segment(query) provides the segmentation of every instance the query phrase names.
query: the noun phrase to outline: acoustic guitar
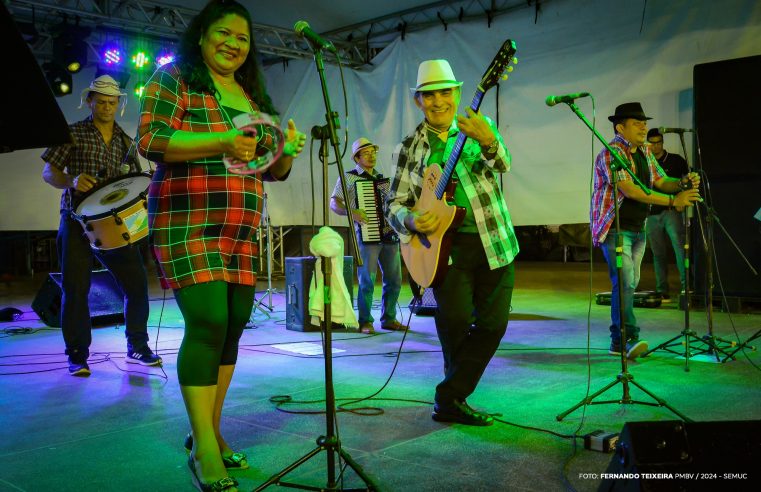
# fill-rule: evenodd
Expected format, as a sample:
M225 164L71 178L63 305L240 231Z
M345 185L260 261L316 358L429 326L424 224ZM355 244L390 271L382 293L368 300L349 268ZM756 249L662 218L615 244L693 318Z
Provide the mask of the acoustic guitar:
M421 195L411 211L430 212L438 216L440 221L437 230L428 234L414 233L410 242L400 244L401 253L407 268L413 280L422 287L435 287L442 282L448 268L448 260L451 247L452 235L461 224L465 215L465 209L450 203L454 193L451 180L456 165L460 157L467 137L461 131L457 136L453 149L443 169L437 162L429 164L423 177ZM507 78L505 72L512 70L511 62L515 62L516 47L514 41L508 39L503 44L482 77L470 106L475 113L479 111L484 94L501 80Z

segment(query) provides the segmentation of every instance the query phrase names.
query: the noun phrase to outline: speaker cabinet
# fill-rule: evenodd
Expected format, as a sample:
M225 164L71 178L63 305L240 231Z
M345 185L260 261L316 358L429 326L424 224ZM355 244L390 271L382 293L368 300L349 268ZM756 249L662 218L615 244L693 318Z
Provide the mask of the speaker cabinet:
M320 326L311 325L309 311L309 290L316 261L316 257L285 257L286 308L286 329L296 331L320 331ZM353 281L354 273L352 256L345 256L343 266L343 277L353 304ZM343 329L341 325L332 324L332 329Z
M626 423L620 435L613 458L602 478L598 491L745 490L758 490L759 481L758 464L761 460L761 420L749 421L697 422L667 421Z
M101 326L124 323L123 304L124 304L123 295L112 275L108 270L97 270L92 272L91 283L88 300L92 326ZM53 327L61 327L61 304L62 300L61 273L50 273L41 287L31 305L32 309L46 325Z
M695 291L702 294L712 287L714 298L721 295L719 275L726 295L756 299L761 298L761 277L754 275L745 258L756 271L761 270L761 222L753 218L761 206L758 189L761 185L761 160L755 144L758 133L758 116L761 112L761 98L757 97L758 81L761 77L761 56L748 57L694 65L694 83L695 126L698 133L704 174L703 179L710 187L702 186L702 194L706 200L705 204L717 214L712 227L717 262L713 269L714 286L706 286L706 258L701 236L701 224L693 221L693 249L695 253ZM706 227L707 206L700 206L702 225Z

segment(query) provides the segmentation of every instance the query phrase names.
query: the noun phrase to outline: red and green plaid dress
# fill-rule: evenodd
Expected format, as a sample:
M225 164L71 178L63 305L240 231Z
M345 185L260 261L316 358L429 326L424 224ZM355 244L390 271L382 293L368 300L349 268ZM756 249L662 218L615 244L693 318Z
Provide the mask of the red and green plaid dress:
M191 91L182 79L179 68L171 64L158 69L147 83L142 101L139 126L139 152L157 165L148 194L148 207L150 239L163 287L176 289L204 282L217 281L255 286L258 249L255 235L261 216L262 179L275 180L268 172L263 175L239 175L228 173L222 162L222 154L190 162L164 163L163 158L170 138L177 130L199 132L223 132L234 128L212 94ZM255 103L249 97L252 107L256 109Z

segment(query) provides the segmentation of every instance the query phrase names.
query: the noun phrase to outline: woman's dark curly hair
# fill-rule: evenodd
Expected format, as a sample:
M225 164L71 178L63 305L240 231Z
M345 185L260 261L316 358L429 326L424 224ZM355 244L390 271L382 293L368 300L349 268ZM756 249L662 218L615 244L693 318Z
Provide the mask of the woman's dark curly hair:
M246 20L250 31L252 23L248 10L241 4L233 0L211 0L197 16L193 19L181 39L178 52L178 65L184 79L190 88L210 93L216 96L218 92L203 60L199 41L206 33L212 24L227 15L234 14ZM250 39L250 50L246 59L242 65L234 74L236 80L258 105L260 111L273 115L278 115L266 90L261 69L257 61L257 52L252 33Z

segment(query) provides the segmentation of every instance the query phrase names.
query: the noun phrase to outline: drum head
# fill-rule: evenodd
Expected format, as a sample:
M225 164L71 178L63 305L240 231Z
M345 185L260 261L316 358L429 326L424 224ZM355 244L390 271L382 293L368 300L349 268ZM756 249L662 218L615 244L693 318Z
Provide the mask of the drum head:
M116 177L99 184L84 195L74 210L77 215L91 218L101 214L108 214L113 209L120 209L139 197L141 193L146 191L151 181L150 177L144 173L133 173Z

